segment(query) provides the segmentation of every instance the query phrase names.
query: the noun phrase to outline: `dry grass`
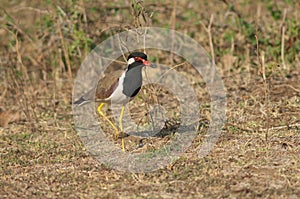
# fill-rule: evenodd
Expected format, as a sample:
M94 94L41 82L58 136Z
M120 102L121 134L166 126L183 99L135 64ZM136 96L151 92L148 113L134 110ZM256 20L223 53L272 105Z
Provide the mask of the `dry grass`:
M0 96L1 106L0 120L4 127L0 127L0 176L0 198L180 198L300 198L300 88L299 84L300 72L299 10L300 6L299 1L268 1L260 3L251 3L241 0L232 4L227 1L168 1L145 1L132 7L131 2L91 1L56 1L51 2L13 1L2 1L0 13ZM190 79L197 92L197 96L201 104L199 110L203 127L190 148L181 158L167 167L154 172L143 174L124 173L110 169L96 161L85 149L73 126L73 120L71 112L71 100L73 80L81 62L93 47L114 33L133 27L151 25L162 27L172 27L198 41L213 57L222 75L227 91L227 121L220 138L209 156L199 159L196 151L204 138L205 131L210 119L209 98L202 80L194 78L194 71L185 64L175 69ZM158 100L172 111L176 101L145 88L131 105L133 117L145 117L146 113L139 110L139 104L151 104L151 100ZM173 55L167 57L165 52L156 51L149 55L153 61L172 65L181 64L183 60ZM149 139L146 143L151 147L164 142L171 138L166 137ZM138 144L126 137L128 143ZM141 115L134 115L139 111Z

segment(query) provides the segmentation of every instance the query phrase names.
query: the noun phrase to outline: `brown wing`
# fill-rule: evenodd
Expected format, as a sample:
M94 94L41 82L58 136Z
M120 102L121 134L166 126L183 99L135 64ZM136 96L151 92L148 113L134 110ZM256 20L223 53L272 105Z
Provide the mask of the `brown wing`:
M96 101L99 100L107 98L111 95L118 85L118 81L120 76L121 76L124 71L125 70L117 70L105 75L103 78L99 80L96 92Z

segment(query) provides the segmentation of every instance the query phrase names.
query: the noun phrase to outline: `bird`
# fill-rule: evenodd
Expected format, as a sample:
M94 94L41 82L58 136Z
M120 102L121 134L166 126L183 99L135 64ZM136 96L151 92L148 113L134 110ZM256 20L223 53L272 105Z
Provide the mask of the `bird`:
M154 68L155 67L152 63L147 60L147 55L142 52L133 52L128 55L127 61L127 66L125 70L115 71L103 77L103 79L99 80L99 83L97 87L94 101L100 103L97 109L99 115L103 117L110 125L114 129L116 134L116 138L118 138L121 131L123 134L123 128L122 121L125 108L125 105L138 94L142 86L142 68L146 66ZM116 104L122 105L119 120L119 128L103 113L102 109L104 105L109 102ZM91 90L74 102L74 104L80 106L92 101L93 96L92 95L94 90ZM122 136L122 151L125 152L124 136Z

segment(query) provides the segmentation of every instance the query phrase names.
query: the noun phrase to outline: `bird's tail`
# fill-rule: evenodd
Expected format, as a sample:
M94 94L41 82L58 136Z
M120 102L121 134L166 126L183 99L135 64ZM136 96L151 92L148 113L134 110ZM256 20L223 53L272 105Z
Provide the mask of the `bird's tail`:
M77 100L74 102L73 103L74 105L81 106L87 103L91 102L91 101L84 98L84 96L81 97Z
M88 103L92 102L92 100L88 99L84 99L86 98L83 96L81 97L77 100L74 102L73 101L73 105L80 106L81 106ZM107 99L95 99L94 102L97 102L95 103L100 102L107 102Z

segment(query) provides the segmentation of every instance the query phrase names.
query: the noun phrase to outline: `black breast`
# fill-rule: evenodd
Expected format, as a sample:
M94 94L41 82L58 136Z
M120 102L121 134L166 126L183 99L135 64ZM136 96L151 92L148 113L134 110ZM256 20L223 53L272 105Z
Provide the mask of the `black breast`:
M131 68L126 72L123 84L123 92L126 96L131 97L132 97L136 96L141 88L142 84L142 74L141 72L143 65L142 65Z

